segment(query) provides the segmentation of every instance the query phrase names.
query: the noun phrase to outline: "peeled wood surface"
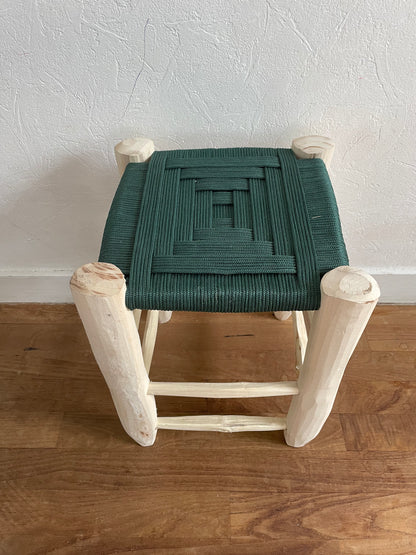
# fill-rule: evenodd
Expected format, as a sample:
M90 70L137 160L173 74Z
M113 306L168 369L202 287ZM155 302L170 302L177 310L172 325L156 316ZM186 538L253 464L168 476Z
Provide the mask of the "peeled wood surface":
M115 156L120 175L123 175L126 165L131 162L144 162L152 155L155 149L153 141L149 139L141 137L133 138L123 140L115 146Z
M332 270L324 275L321 281L321 307L314 315L298 383L299 393L292 401L287 416L287 427L285 438L288 445L295 447L305 446L318 435L331 412L346 367L377 303L380 293L379 286L371 276L356 268L344 266ZM297 337L302 335L302 331L297 327Z
M298 158L321 158L329 169L335 147L334 141L327 137L314 135L312 136L304 136L293 140L291 148Z
M293 395L298 393L297 381L291 381L289 382L259 382L212 383L198 382L150 382L148 390L148 394L159 395L214 398L237 398L264 397L288 395Z
M296 367L299 372L301 368L305 357L308 340L308 330L305 317L303 312L299 311L293 311L293 321L295 341L295 351Z
M158 328L159 318L159 311L155 310L151 310L147 312L146 322L143 335L142 346L143 358L146 370L149 373L153 356L156 340Z
M128 434L140 445L149 446L153 444L156 436L156 406L154 397L147 394L149 381L145 356L146 352L149 366L154 343L147 342L147 350L143 349L143 356L136 323L133 312L127 309L125 304L126 286L124 276L115 265L104 263L91 263L78 268L74 273L70 282L71 292L90 344L94 356L111 393L121 423ZM146 322L145 338L148 327ZM149 313L153 317L153 310Z
M280 417L249 416L239 415L195 415L197 416L161 417L158 418L158 429L182 430L197 431L205 431L226 432L230 433L235 432L264 431L274 431L286 429L286 417Z
M159 430L154 447L140 448L123 432L105 384L91 354L82 326L72 305L4 305L0 309L0 553L15 555L54 553L69 555L74 553L253 554L299 553L332 554L342 553L399 554L416 552L416 381L415 352L410 349L416 335L416 307L388 306L377 307L349 364L331 415L317 439L301 449L292 449L284 444L283 432L224 434ZM279 322L270 314L220 315L174 313L171 322L160 327L150 379L161 381L271 381L296 379L291 321ZM205 414L284 415L291 397L225 400L159 397L159 416Z

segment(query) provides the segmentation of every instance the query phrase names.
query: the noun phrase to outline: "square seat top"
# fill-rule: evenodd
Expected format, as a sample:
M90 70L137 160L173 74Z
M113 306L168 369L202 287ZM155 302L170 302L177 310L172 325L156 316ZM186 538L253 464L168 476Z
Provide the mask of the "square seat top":
M129 308L223 312L241 312L295 310L316 310L320 303L320 278L326 272L338 266L348 264L334 193L324 163L318 159L297 160L291 149L251 148L156 151L148 162L128 164L115 195L106 223L99 260L116 264L125 275L127 284L126 304Z

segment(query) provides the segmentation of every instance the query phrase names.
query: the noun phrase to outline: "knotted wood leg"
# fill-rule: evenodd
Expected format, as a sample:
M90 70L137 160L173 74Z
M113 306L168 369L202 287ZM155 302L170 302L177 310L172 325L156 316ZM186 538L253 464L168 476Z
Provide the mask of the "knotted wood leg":
M110 390L120 420L126 432L138 443L143 446L153 445L157 430L157 417L154 395L148 395L149 380L143 359L142 350L133 312L127 309L125 303L126 286L123 274L115 265L104 263L91 263L83 266L76 271L71 280L71 288L73 297L88 337L93 353Z
M330 413L346 366L360 338L380 295L379 287L371 276L358 269L345 266L329 271L321 280L321 308L314 313L304 360L298 382L299 394L293 398L287 416L287 429L285 433L286 442L293 447L301 447L310 441L318 434Z

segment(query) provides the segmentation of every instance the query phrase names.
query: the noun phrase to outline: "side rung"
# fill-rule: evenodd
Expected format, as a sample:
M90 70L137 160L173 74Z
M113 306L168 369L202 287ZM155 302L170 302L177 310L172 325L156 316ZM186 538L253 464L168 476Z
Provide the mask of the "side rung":
M287 381L285 382L244 382L222 383L190 382L150 382L148 392L148 394L156 395L209 398L238 398L261 397L292 395L298 394L298 387L296 381Z
M182 430L191 431L207 431L226 432L267 431L286 430L286 417L273 417L251 416L229 415L197 415L199 416L167 417L158 417L157 424L158 429Z

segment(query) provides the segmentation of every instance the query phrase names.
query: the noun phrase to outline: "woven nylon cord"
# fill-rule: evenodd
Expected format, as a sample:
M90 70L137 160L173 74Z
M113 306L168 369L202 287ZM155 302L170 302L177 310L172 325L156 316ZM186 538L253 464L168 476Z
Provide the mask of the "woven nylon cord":
M334 267L348 263L335 199L327 172L321 160L297 160L290 149L238 148L155 152L148 163L128 164L117 191L107 220L99 260L116 264L127 277L126 305L130 308L232 312L283 310L312 310L320 307L320 275Z

